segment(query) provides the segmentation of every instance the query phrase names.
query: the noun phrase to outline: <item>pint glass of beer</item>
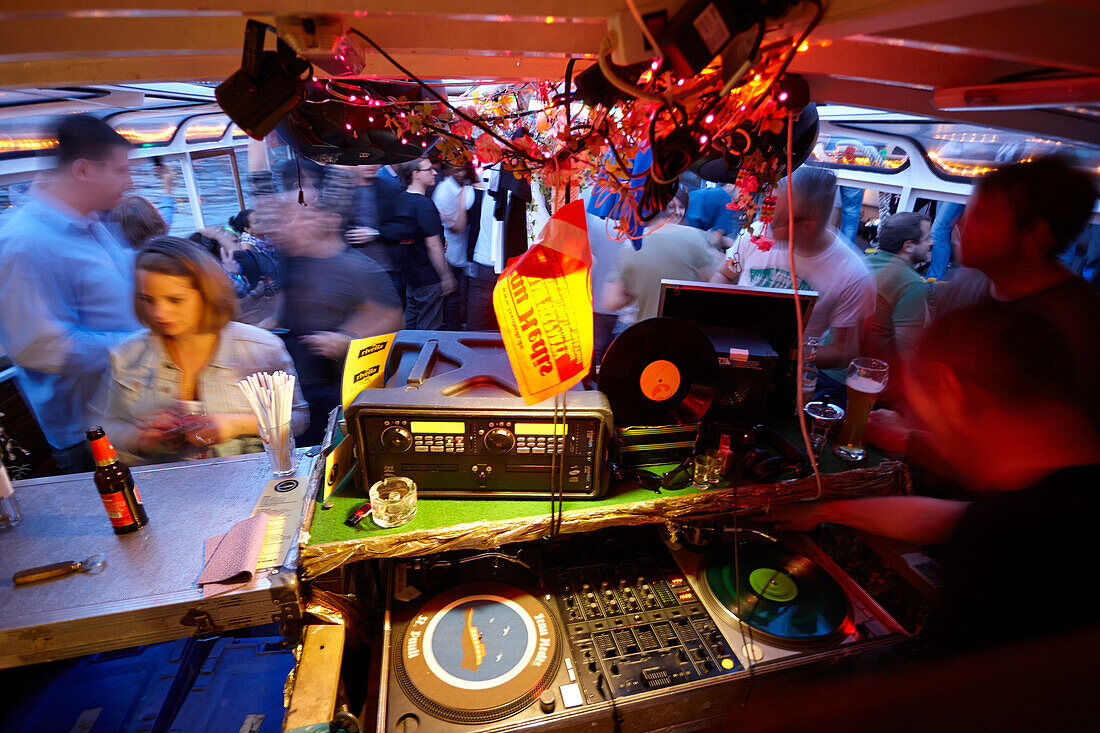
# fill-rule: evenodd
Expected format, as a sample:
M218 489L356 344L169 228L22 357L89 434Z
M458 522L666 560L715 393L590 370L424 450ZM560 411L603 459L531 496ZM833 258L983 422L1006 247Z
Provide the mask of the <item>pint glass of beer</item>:
M833 452L840 458L849 461L861 461L864 457L864 431L869 413L881 392L885 389L888 379L888 364L882 361L865 357L859 357L851 361L847 370L846 380L847 390L847 408L843 427L837 439Z

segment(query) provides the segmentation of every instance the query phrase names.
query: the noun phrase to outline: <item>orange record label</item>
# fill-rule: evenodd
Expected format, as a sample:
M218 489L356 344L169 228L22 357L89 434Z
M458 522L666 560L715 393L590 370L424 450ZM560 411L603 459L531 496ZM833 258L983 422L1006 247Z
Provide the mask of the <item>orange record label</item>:
M667 360L656 360L647 365L640 374L639 385L643 395L653 401L661 401L666 400L674 396L680 387L681 379L680 371L675 364Z

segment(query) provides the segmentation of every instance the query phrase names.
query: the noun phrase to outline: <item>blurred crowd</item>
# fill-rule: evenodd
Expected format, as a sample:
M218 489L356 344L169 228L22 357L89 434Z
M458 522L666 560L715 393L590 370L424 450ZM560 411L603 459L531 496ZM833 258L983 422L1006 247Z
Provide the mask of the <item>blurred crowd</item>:
M170 174L161 168L166 195L154 201L130 193L127 141L94 117L78 115L61 120L56 170L33 189L24 207L6 215L0 233L0 341L20 370L19 383L63 470L87 470L90 465L82 431L95 421L109 424L134 463L255 450L255 422L229 385L253 372L282 367L297 374L301 403L295 417L302 446L321 441L330 410L339 403L342 363L350 340L402 329L495 329L490 292L506 260L529 246L529 211L547 208L540 188L499 168L449 167L427 156L397 165L321 166L300 157L250 179L252 205L219 226L206 227L183 239L167 235L174 213ZM1053 158L1004 169L984 180L955 230L953 266L946 281L929 284L922 271L933 258L937 216L900 211L881 220L872 242L856 244L843 233L854 231L832 172L804 166L778 189L774 223L737 235L734 185L703 186L685 174L679 194L646 225L637 248L590 204L596 362L614 336L632 323L657 315L662 278L791 288L790 245L800 286L819 293L805 332L815 366L817 396L844 405L844 368L854 356L871 356L891 363L893 378L870 429L892 448L910 407L903 378L908 358L935 317L991 299L1039 310L1066 333L1079 366L1094 363L1093 319L1096 292L1058 260L1087 224L1095 194L1091 180ZM180 420L204 414L206 430L180 433ZM1081 394L1094 399L1094 380L1081 379Z
M1093 215L1097 192L1092 178L1055 157L1003 166L979 181L954 231L954 268L932 286L920 272L934 252L938 217L903 211L882 219L869 248L857 246L834 225L839 194L833 172L805 166L779 185L773 223L735 237L732 185L681 190L646 226L637 248L608 219L589 213L597 358L623 327L657 315L662 278L813 290L818 297L804 330L816 369L816 395L843 406L845 366L856 356L872 356L890 365L890 386L867 425L867 440L907 460L924 495L810 503L769 517L798 530L827 520L918 543L948 543L956 553L945 590L945 634L961 645L1014 634L1019 587L1075 587L1077 558L1087 556L1098 513L1093 491L1100 482L1100 297L1094 285L1066 267L1064 259ZM258 424L236 382L256 372L286 371L299 378L289 425L304 446L321 441L330 411L339 404L343 360L351 340L402 329L494 329L490 292L506 260L529 246L528 210L544 206L539 188L500 169L447 168L425 157L394 166L365 165L344 169L294 159L268 178L254 177L254 207L182 239L167 235L173 205L130 195L129 143L98 118L75 114L59 122L56 167L0 225L0 342L19 369L18 382L64 473L93 469L84 430L99 423L131 464L259 451ZM1095 604L1062 599L1057 626L1096 621Z

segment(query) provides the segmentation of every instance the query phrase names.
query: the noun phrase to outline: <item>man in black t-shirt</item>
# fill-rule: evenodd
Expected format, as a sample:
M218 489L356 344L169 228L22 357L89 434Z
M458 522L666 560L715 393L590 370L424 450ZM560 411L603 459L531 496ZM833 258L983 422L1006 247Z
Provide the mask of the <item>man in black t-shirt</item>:
M301 445L314 445L323 437L328 413L339 403L344 359L350 340L395 331L400 327L400 304L397 294L384 270L370 258L346 246L341 236L339 213L326 209L319 203L304 207L292 202L285 207L285 224L274 234L275 244L285 259L279 324L288 330L286 341L310 410L310 428L298 439Z
M944 604L931 636L942 651L955 650L1100 622L1100 606L1088 595L1089 577L1081 569L1093 552L1093 535L1100 519L1100 434L1079 397L1072 350L1062 335L1046 318L1010 305L988 301L937 318L919 344L906 378L907 394L918 416L929 426L934 447L958 482L978 496L971 502L912 496L869 498L805 504L773 513L769 518L791 529L808 530L821 521L845 524L880 535L922 544L947 544Z
M430 160L421 158L397 166L408 188L396 198L396 212L390 223L381 228L382 234L388 238L404 242L402 273L406 288L405 329L438 330L443 326L443 298L455 289L456 283L445 258L442 223L436 207L426 193L435 182L435 170Z

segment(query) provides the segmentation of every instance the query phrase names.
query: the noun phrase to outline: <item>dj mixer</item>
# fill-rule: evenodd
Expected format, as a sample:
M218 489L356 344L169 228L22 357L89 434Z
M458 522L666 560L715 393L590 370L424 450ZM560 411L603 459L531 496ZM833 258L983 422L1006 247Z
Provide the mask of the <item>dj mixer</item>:
M395 563L393 567L385 666L378 731L646 730L694 719L724 720L726 716L755 712L742 704L748 690L760 710L778 703L767 683L826 663L829 667L904 643L910 635L819 549L802 537L778 538L742 532L699 553L674 544L667 548L650 529L629 529L588 535L554 545L524 546L516 553L496 552Z

